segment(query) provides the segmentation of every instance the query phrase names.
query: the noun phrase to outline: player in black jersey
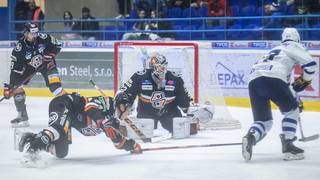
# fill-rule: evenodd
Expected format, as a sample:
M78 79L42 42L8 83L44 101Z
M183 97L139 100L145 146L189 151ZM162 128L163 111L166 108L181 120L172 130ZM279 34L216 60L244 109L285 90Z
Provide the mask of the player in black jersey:
M161 54L157 53L151 59L149 63L150 69L138 71L120 88L120 90L132 95L131 103L133 103L137 95L139 97L137 109L137 118L149 118L154 119L155 124L154 128L156 129L159 120L162 126L170 132L173 132L173 117L182 117L182 114L179 108L186 113L192 99L189 95L187 90L185 87L183 79L179 75L174 72L167 70L168 63L165 57Z
M102 96L85 98L75 93L71 94L67 94L54 98L49 105L49 126L37 134L16 129L15 132L15 149L23 152L25 145L30 142L30 146L21 161L36 166L39 159L39 151L43 150L51 153L58 158L63 158L67 156L68 152L68 147L71 142L71 126L85 136L95 136L103 132L109 137L117 149L123 149L127 151L132 151L132 153L140 153L140 145L132 139L127 139L120 133L119 126L120 120L122 120L129 115L132 105L129 101L129 96L125 93L121 93L114 99L110 97L105 98Z
M25 102L26 100L26 94L23 88L21 86L12 92L11 90L16 86L20 86L24 80L31 76L34 72L39 71L45 79L46 85L55 96L59 96L65 94L66 92L61 86L60 80L56 65L55 56L60 52L61 48L61 43L55 38L48 34L40 33L36 24L28 22L24 25L24 35L18 42L12 52L11 59L11 66L10 83L4 85L4 97L9 100L13 95L16 108L18 112L18 117L11 121L13 127L20 127L29 126L28 119ZM26 85L28 84L29 80L23 84Z

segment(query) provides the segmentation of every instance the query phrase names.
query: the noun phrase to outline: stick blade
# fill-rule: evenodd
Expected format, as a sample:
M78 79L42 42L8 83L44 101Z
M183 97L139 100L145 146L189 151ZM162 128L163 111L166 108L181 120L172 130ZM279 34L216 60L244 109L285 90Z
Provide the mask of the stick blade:
M306 141L311 141L315 140L319 138L319 134L317 134L307 137L305 137L301 139L299 139L299 141L308 142Z

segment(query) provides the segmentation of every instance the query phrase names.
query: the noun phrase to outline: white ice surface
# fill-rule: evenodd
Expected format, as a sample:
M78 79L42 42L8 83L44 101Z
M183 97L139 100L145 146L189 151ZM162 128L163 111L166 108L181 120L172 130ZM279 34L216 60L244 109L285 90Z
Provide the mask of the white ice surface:
M16 117L17 113L12 99L1 101L0 106L0 180L45 180L84 179L88 180L99 179L117 180L122 179L126 180L137 179L141 180L158 179L177 179L181 180L186 179L195 180L193 179L238 180L320 180L320 139L308 142L295 141L295 145L305 150L305 159L296 161L282 161L281 145L279 135L281 131L281 122L282 116L278 110L273 111L274 121L273 127L266 137L253 148L253 156L250 163L246 163L241 154L241 146L213 147L204 147L183 149L147 151L142 154L131 154L123 150L117 150L112 143L104 134L94 137L85 137L73 129L73 143L69 147L69 155L63 159L58 159L47 153L43 153L44 158L48 160L48 165L45 169L29 168L20 163L23 154L13 150L13 128L11 128L10 120ZM201 131L187 139L172 139L152 144L139 141L142 148L174 146L181 145L196 145L222 143L239 143L253 121L251 109L243 108L228 107L233 117L239 119L243 127L237 130ZM24 129L37 133L47 126L48 118L48 104L52 98L43 98L27 97L27 104L30 126ZM314 112L303 112L301 116L305 137L320 133L320 113ZM155 130L155 134L166 134L164 129ZM296 135L301 138L299 128Z

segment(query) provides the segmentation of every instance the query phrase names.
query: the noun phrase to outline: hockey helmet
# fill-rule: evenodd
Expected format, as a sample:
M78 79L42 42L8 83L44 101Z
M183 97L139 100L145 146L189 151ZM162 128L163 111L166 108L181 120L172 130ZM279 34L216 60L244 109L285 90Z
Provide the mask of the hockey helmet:
M295 28L287 28L283 31L282 38L282 42L289 41L287 40L293 41L299 43L300 41L300 36L298 32Z
M165 80L165 74L167 73L167 69L168 63L166 59L162 54L158 53L157 53L153 55L149 63L149 67L154 70L154 74L156 74L159 78L163 80L164 78Z
M115 106L118 107L121 105L119 104L125 104L126 107L132 107L131 96L132 95L124 92L118 92L120 93L116 94L115 99Z

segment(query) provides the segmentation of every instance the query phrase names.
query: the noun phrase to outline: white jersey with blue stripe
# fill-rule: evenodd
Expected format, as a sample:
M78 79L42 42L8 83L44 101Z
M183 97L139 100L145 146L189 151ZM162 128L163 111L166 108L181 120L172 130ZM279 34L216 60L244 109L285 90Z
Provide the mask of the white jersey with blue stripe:
M282 80L287 83L289 83L290 76L295 65L299 62L300 67L304 70L303 77L305 80L310 81L314 74L317 67L316 63L311 56L304 45L291 41L287 41L276 47L272 49L260 60L252 67L249 78L249 82L252 80L262 76L266 77L277 78Z

